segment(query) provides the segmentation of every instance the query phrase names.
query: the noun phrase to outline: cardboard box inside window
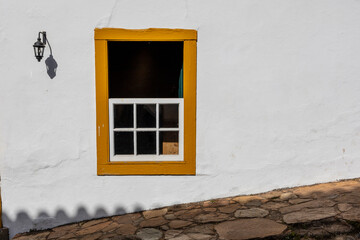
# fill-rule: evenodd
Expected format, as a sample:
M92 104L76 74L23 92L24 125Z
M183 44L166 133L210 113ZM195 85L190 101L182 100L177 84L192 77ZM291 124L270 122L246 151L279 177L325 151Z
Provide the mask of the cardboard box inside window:
M162 154L167 155L175 155L179 154L179 144L176 142L163 142L162 146L163 152L162 150Z

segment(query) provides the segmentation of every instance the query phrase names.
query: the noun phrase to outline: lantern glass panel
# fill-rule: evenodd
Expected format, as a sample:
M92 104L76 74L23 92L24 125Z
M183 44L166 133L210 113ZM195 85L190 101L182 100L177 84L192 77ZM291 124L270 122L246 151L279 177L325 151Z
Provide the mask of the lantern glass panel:
M42 47L38 47L38 56L43 56L43 49L45 48Z

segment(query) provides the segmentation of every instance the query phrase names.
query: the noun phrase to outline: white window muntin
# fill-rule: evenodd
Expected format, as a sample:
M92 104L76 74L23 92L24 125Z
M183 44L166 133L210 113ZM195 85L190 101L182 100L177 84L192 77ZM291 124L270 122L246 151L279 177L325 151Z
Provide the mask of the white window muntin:
M109 124L110 146L110 162L133 162L140 161L183 161L184 140L184 115L183 98L109 98ZM136 104L156 104L156 128L136 128ZM159 131L177 131L178 133L179 154L175 155L159 155ZM159 128L159 104L179 104L178 111L179 111L178 118L178 128ZM133 104L133 115L134 113L133 122L133 128L114 128L114 105L118 104ZM115 131L127 132L126 131L134 132L134 154L125 155L115 155L114 136ZM151 154L137 155L137 141L135 133L141 131L156 131L156 154Z

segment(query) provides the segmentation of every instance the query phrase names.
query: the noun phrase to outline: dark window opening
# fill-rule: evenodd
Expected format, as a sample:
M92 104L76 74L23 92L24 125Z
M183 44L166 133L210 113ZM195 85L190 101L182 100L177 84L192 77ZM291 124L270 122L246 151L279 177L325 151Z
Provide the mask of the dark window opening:
M131 42L119 41L108 41L108 62L109 94L109 98L182 98L183 85L182 80L183 54L183 42L149 42L135 41Z

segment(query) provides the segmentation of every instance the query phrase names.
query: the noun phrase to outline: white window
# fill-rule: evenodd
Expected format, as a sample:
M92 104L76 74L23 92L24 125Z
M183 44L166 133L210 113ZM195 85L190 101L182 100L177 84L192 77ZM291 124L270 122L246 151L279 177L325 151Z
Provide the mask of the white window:
M109 104L110 158L110 162L123 161L183 161L183 119L184 111L182 98L136 98L132 99L128 98L111 98Z

